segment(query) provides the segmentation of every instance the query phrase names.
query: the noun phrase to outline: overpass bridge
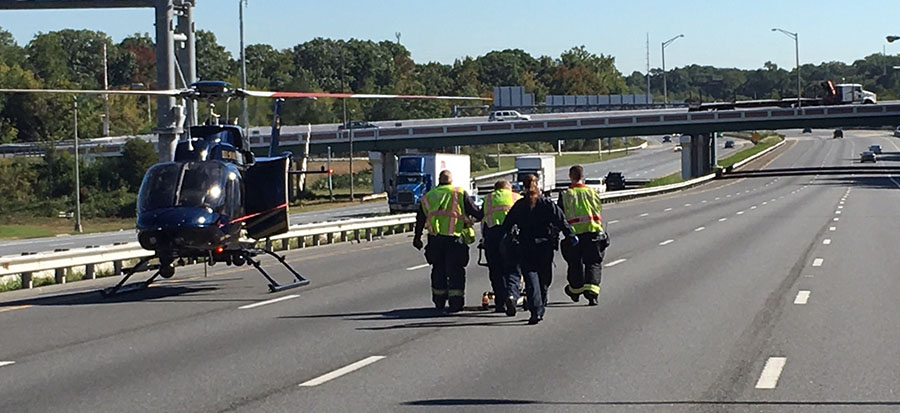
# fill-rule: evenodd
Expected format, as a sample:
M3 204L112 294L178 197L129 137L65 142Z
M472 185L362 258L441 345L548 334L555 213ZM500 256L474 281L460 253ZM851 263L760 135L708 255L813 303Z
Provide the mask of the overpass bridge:
M708 112L690 112L680 109L535 114L529 121L489 122L486 117L475 117L374 122L379 127L352 131L353 150L370 152L376 179L374 190L380 192L391 181L396 170L395 155L409 149L430 150L454 146L565 140L681 133L683 146L682 173L684 178L700 176L710 172L715 165L716 153L712 136L717 132L768 129L900 126L900 100L871 105L847 105L800 108L758 108ZM310 126L284 126L281 133L281 148L302 154L304 139L309 135L311 153L342 152L350 149L351 131L337 129L337 124ZM82 143L89 147L93 146L97 155L116 155L120 150L125 138L105 138ZM250 128L251 147L260 154L264 154L270 142L269 128ZM1 145L0 153L27 152L36 148L26 145ZM138 138L152 140L152 136L146 135Z

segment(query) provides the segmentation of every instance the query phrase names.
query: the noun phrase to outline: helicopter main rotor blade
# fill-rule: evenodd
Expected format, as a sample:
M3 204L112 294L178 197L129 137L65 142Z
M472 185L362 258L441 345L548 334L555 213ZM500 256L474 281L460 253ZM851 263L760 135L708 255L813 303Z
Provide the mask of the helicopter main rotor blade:
M0 89L0 93L37 93L60 94L81 94L102 95L106 94L113 95L129 95L144 96L148 95L161 96L172 96L177 97L190 92L183 90L92 90L70 89Z
M491 98L456 96L439 96L417 95L374 94L338 93L316 92L282 92L243 90L238 91L247 96L255 97L276 98L304 98L308 99L325 98L340 98L363 99L421 99L444 100L492 100Z

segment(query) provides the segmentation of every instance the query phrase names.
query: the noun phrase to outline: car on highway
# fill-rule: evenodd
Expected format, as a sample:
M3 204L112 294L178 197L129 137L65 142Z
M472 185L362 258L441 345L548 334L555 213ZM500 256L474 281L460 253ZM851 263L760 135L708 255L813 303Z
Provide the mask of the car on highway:
M843 130L841 129L835 129L833 135L833 139L843 138Z
M876 156L874 152L870 151L865 151L861 153L860 154L860 163L870 162L875 163L876 163Z
M812 133L812 129L808 127L804 127L806 128L803 128L802 133Z
M365 129L378 128L378 126L367 121L357 120L359 121L351 121L345 124L338 125L338 130L351 129Z
M671 136L667 135L664 135L662 139L662 143L671 143L672 141Z
M896 137L900 137L900 126L899 126L894 130L893 135Z
M531 120L531 117L528 115L523 115L516 111L494 111L489 114L488 121L499 121L522 120Z
M868 149L870 151L877 155L882 153L882 148L881 146L876 144L877 145L870 145Z
M677 145L673 147L673 152L680 152L682 151L682 147L679 145Z
M616 172L610 171L606 176L603 182L605 185L607 191L624 190L626 185L624 176L622 172Z
M725 142L724 147L725 148L733 148L735 147L735 143L733 140L729 140Z

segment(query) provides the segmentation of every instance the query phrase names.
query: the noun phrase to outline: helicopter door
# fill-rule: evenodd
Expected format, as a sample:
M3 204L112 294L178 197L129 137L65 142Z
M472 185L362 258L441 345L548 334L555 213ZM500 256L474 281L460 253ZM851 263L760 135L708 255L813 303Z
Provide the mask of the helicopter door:
M258 160L248 168L245 181L246 207L245 213L252 217L246 221L248 236L255 239L259 239L287 232L289 227L288 208L288 193L287 180L290 157L280 157L272 159Z

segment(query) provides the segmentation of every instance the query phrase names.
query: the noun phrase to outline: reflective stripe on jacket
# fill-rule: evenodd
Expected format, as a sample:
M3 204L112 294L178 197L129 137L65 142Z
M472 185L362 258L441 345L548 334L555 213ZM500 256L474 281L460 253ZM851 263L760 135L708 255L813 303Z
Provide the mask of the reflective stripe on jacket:
M598 192L582 184L570 186L570 188L562 193L565 218L572 227L575 233L578 234L589 232L603 232L601 212L602 207Z

